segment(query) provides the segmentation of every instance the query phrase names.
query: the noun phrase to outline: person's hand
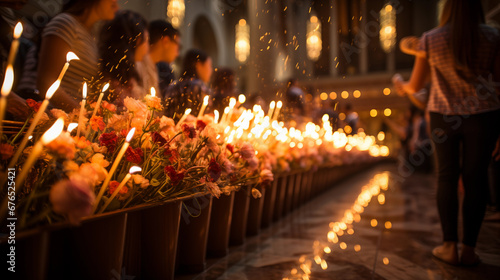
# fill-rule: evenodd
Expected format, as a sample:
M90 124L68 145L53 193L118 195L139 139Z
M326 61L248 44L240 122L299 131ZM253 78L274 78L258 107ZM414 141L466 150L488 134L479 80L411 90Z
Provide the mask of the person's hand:
M496 142L496 145L494 150L492 156L495 161L500 161L500 137L499 137Z
M27 105L25 100L13 92L12 92L8 95L7 100L7 112L12 115L15 119L17 121L23 121L27 118L30 111L30 109Z
M394 86L396 90L396 93L400 96L405 96L406 94L406 93L403 88L403 85L404 81L402 77L399 73L397 73L392 77L392 81Z

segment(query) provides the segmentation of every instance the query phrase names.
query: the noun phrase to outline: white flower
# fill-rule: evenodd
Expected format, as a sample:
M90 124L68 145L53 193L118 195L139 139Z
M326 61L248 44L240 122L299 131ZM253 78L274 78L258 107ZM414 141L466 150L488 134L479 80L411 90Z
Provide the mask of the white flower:
M221 193L222 193L218 185L212 182L206 182L206 187L209 192L214 196L217 198L219 198Z

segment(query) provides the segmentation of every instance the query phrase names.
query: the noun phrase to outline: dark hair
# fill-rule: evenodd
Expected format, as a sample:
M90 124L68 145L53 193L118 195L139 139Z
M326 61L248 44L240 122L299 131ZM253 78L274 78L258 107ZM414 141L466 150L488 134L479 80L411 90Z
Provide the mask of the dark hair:
M477 0L448 0L443 9L439 26L450 25L451 35L449 45L455 60L455 66L460 70L468 72L473 71L472 66L480 38L480 29L479 25L485 23L485 18L481 2Z
M125 10L117 12L115 18L104 25L101 30L99 43L100 61L100 66L102 73L102 77L108 79L116 79L123 84L127 83L131 78L135 78L141 85L141 81L135 67L135 56L136 47L141 44L145 40L144 35L147 28L147 23L145 19L137 13Z
M149 23L150 45L154 44L160 40L164 37L168 37L173 40L175 36L179 36L180 32L171 25L171 24L164 20L156 20Z
M102 0L65 0L62 8L62 12L71 13L69 14L77 15L81 15L87 10L91 8L100 2Z
M184 58L183 65L182 79L197 78L198 76L196 69L196 64L199 62L203 63L206 62L209 57L208 54L201 50L197 49L190 49L186 54Z
M214 90L218 93L220 93L226 95L232 95L235 89L234 86L234 82L235 74L233 70L229 68L220 68L215 71L212 85Z

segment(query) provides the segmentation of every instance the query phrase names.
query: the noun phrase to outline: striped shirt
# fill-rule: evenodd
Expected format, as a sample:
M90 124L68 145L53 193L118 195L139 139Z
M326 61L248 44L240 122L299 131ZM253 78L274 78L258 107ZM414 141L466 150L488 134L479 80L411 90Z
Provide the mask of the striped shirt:
M98 70L98 52L97 45L94 38L86 28L71 15L66 13L61 13L53 18L44 29L42 37L53 35L57 36L66 42L70 46L70 50L78 56L79 60L70 61L70 65L61 83L61 88L65 90L70 96L75 97L78 101L82 96L81 92L83 81L90 82L97 76Z
M484 25L480 26L480 39L478 43L476 56L473 61L473 69L476 74L466 74L456 68L452 52L448 45L450 40L451 33L449 25L436 28L423 34L417 49L426 53L426 57L429 63L431 71L431 87L427 110L434 112L447 115L463 115L476 114L500 109L499 87L493 76L495 61L500 55L500 32L494 28Z

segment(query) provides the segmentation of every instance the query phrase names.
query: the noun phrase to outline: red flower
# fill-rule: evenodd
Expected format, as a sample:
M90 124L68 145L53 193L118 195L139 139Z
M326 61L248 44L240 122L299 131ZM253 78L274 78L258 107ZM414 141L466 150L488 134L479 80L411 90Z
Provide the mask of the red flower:
M196 128L199 132L204 131L202 130L206 127L206 123L205 122L201 120L197 120L196 124Z
M103 118L100 116L92 116L90 120L90 124L93 130L96 131L103 131L105 128L105 123L103 122Z
M183 123L181 127L185 136L188 138L192 138L191 139L196 137L196 131L194 127L194 126Z
M234 146L230 144L227 144L226 146L227 150L228 150L232 153L234 153Z
M139 147L134 149L130 147L128 147L125 154L126 160L133 163L141 165L143 161L143 152L141 148Z
M153 142L159 144L157 145L162 146L166 144L167 142L167 141L161 134L157 132L153 132L151 137L152 137Z
M167 174L170 179L170 180L173 185L177 185L179 182L183 180L184 176L184 172L177 172L174 167L170 166L166 166L163 171Z
M177 151L172 149L169 148L171 147L167 147L164 151L164 156L172 162L177 160L177 159L179 155Z
M220 178L222 170L220 166L216 161L214 158L212 158L209 164L207 171L209 176L210 176L209 181L214 182L218 180Z
M32 99L27 99L26 102L29 107L35 112L39 112L38 111L41 105L41 102L38 102Z
M109 184L109 194L111 195L115 192L118 187L120 183L117 181L111 181ZM123 186L118 193L118 195L123 195L127 193L128 191L128 190L127 186Z
M108 154L109 153L113 153L116 147L118 140L118 136L113 132L109 132L111 133L102 133L100 137L99 136L100 146L104 146L107 147Z

